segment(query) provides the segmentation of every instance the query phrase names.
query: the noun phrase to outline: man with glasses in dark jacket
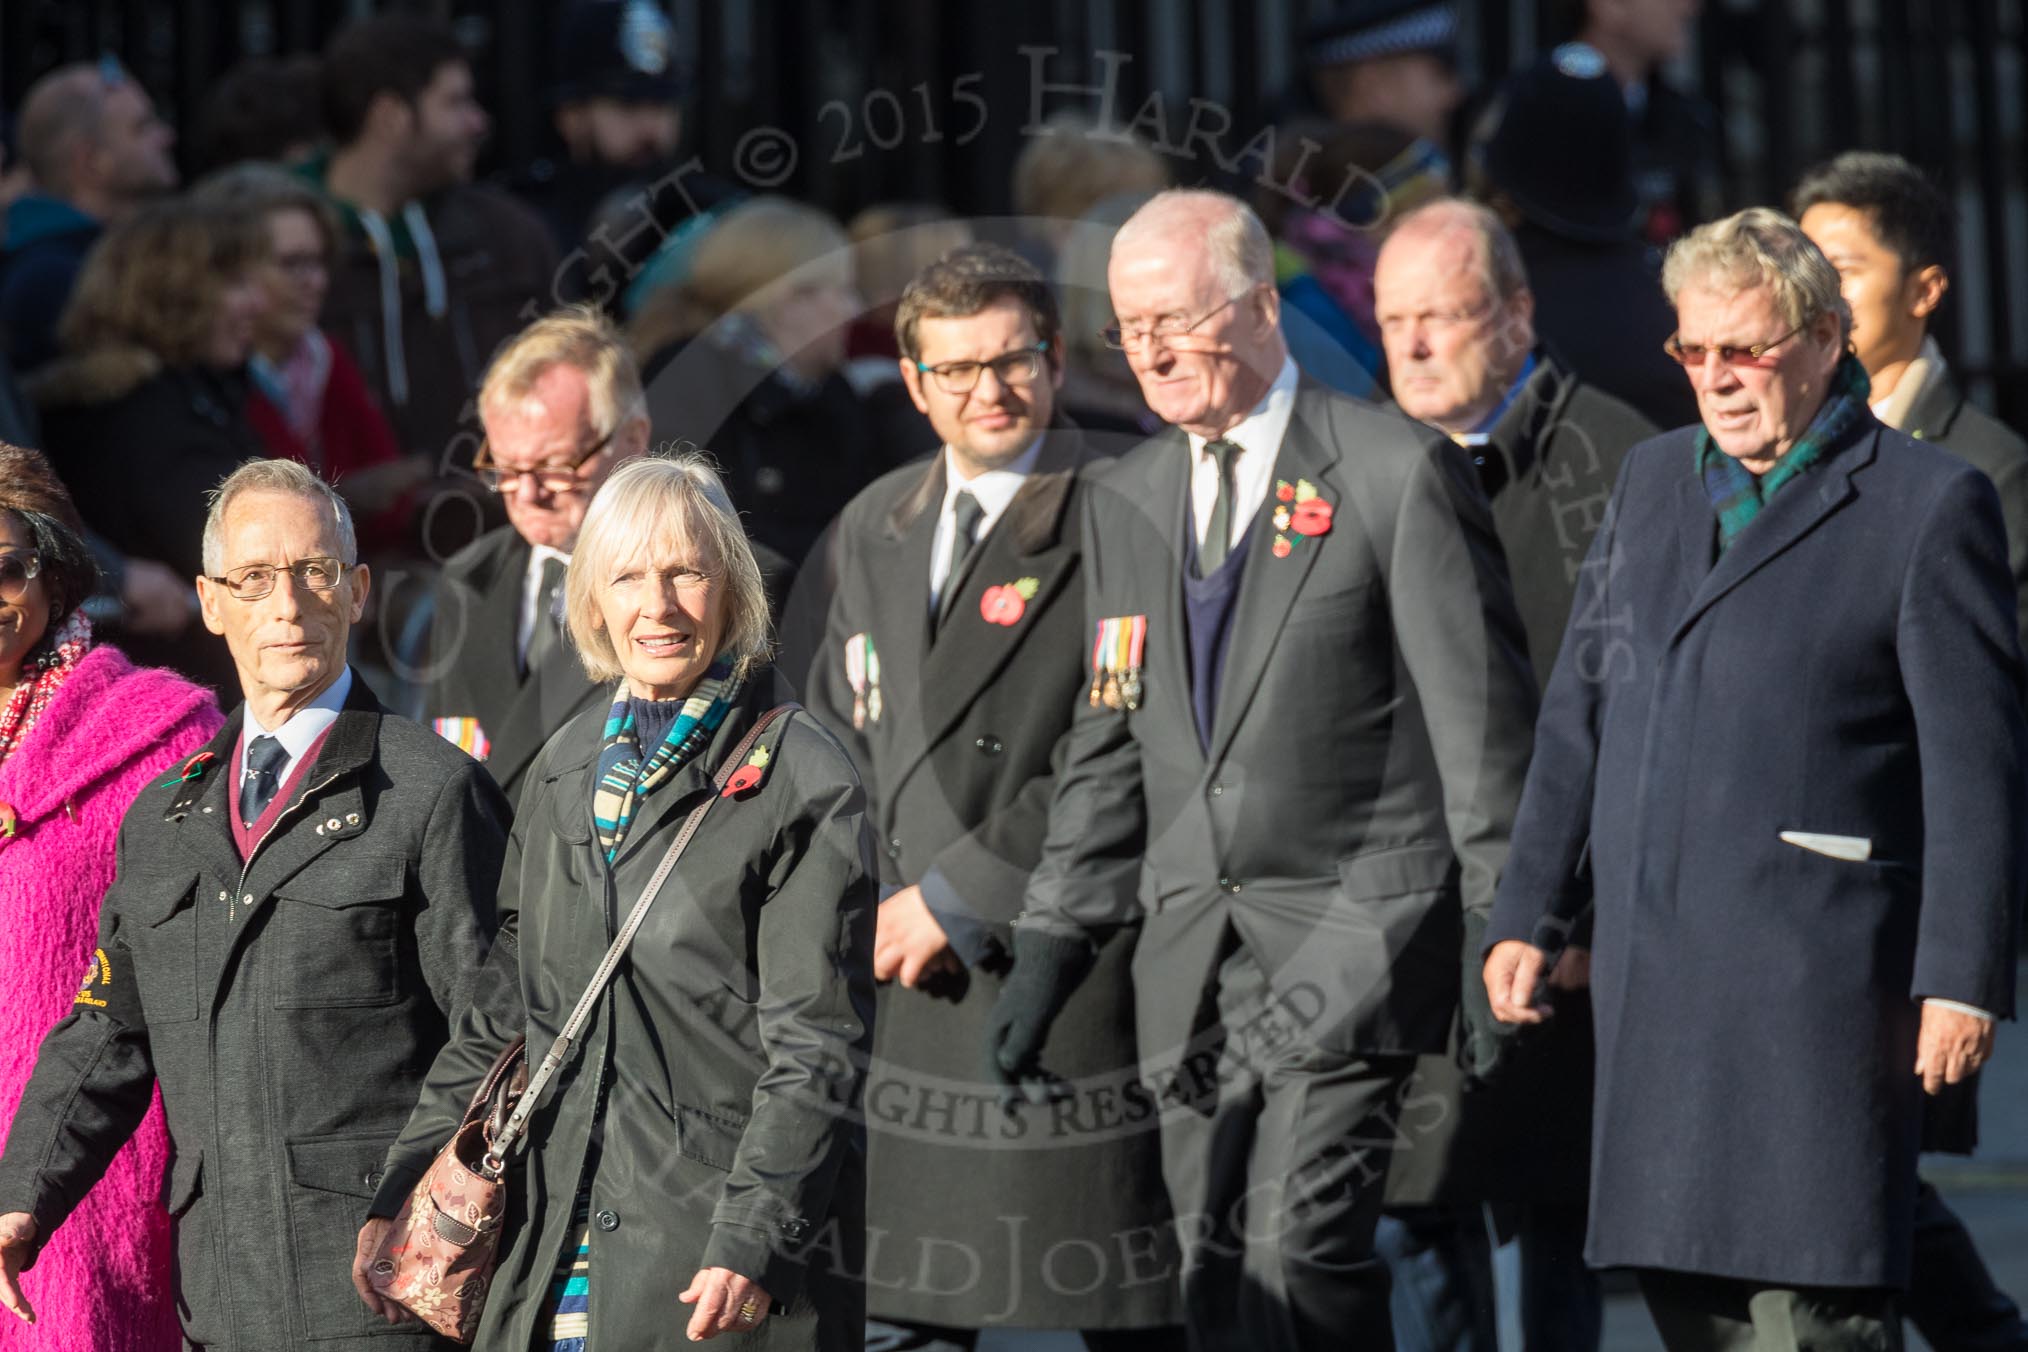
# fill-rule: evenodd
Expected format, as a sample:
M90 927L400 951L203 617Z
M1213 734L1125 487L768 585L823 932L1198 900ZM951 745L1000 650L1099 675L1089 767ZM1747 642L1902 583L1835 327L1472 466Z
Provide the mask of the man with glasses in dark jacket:
M369 580L343 499L300 464L254 460L230 475L214 496L198 584L206 625L227 640L246 700L202 753L137 799L122 822L116 881L104 900L98 948L69 1015L46 1038L0 1159L0 1306L33 1321L20 1276L140 1122L159 1086L174 1154L165 1200L175 1224L179 1304L186 1343L218 1352L301 1352L361 1345L376 1323L350 1285L352 1248L382 1166L471 987L494 927L494 894L506 845L507 803L481 767L382 706L345 661L346 641L367 600ZM387 1352L437 1352L443 1345L426 1331L382 1331L373 1344Z

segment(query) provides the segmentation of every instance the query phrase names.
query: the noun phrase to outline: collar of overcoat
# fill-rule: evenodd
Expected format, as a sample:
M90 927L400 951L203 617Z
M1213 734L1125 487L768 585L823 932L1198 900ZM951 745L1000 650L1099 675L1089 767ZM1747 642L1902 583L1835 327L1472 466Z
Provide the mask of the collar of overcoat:
M1678 472L1676 516L1679 555L1689 593L1685 610L1670 637L1671 645L1681 641L1700 618L1719 600L1824 523L1855 494L1851 479L1875 458L1881 425L1869 415L1815 465L1775 495L1722 555L1717 552L1717 518L1692 454L1684 453Z
M944 456L931 457L916 484L892 507L881 534L892 553L881 574L898 578L897 596L922 598L915 617L893 626L890 649L879 654L883 671L920 673L924 749L935 744L1004 668L1028 631L1026 616L1044 609L1068 580L1077 557L1074 523L1066 521L1072 484L1094 456L1076 425L1060 420L1045 433L1036 462L1000 520L944 585L957 590L941 632L931 640L927 603L933 542L946 485ZM1030 577L1036 581L1036 594L1027 600L1023 620L1010 626L984 622L981 609L986 590Z
M1339 448L1317 430L1329 392L1306 376L1299 386L1289 424L1276 459L1270 487L1250 529L1250 546L1236 603L1207 756L1214 765L1222 759L1265 672L1290 611L1328 537L1300 538L1287 558L1273 556L1275 494L1273 484L1308 479L1334 507L1334 530L1352 529L1357 519L1345 500L1347 488L1334 472L1340 458ZM1183 649L1181 579L1170 587L1174 635L1167 641L1178 672L1188 673L1187 657ZM1187 454L1178 458L1184 462L1179 529L1190 529Z

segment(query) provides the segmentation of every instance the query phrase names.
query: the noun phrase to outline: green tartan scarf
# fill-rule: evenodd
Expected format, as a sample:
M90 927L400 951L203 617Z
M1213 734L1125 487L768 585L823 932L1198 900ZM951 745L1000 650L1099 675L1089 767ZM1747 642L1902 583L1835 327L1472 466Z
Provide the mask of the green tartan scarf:
M701 750L743 692L744 680L735 676L732 662L720 657L685 702L659 745L643 761L635 727L634 703L624 683L608 717L598 758L593 805L594 826L609 863L616 857L642 799L666 782Z
M1754 519L1777 491L1809 469L1871 415L1867 400L1871 384L1859 360L1848 351L1834 370L1828 397L1805 431L1765 475L1756 476L1738 460L1717 448L1707 428L1699 427L1695 447L1697 470L1718 517L1721 554Z

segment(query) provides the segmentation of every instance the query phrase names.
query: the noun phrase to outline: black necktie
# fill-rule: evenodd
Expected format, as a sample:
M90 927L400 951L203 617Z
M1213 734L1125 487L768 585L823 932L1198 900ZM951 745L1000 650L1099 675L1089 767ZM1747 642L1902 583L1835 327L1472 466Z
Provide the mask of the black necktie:
M557 616L557 602L564 581L567 565L565 560L550 555L543 560L539 572L534 620L525 656L525 673L537 671L549 654L561 644L561 626Z
M276 737L258 734L247 746L245 774L239 792L238 809L242 822L249 827L256 823L279 790L281 770L290 757Z
M948 615L960 588L962 566L976 541L978 530L984 516L984 509L973 494L966 490L959 490L953 502L953 527L947 555L947 564L940 593L936 616L939 628Z
M1234 463L1241 449L1237 444L1221 439L1207 442L1204 449L1214 457L1218 474L1217 492L1198 554L1199 575L1208 577L1220 567L1230 552L1234 487L1233 480Z

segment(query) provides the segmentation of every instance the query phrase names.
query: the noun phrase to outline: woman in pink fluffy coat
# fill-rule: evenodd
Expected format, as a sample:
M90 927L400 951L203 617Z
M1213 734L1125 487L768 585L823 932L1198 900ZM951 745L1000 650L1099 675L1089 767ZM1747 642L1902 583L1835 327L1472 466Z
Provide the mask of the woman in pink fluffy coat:
M94 589L97 573L72 504L42 456L0 442L0 970L7 974L7 995L0 1003L0 1138L4 1136L45 1032L67 1013L94 953L100 903L113 878L114 843L124 813L145 784L175 773L223 722L211 694L165 671L135 668L112 646L93 646L89 623L78 607ZM181 1346L172 1293L170 1222L159 1201L169 1146L158 1099L141 1130L37 1259L37 1323L0 1325L0 1348L79 1352L171 1352Z

